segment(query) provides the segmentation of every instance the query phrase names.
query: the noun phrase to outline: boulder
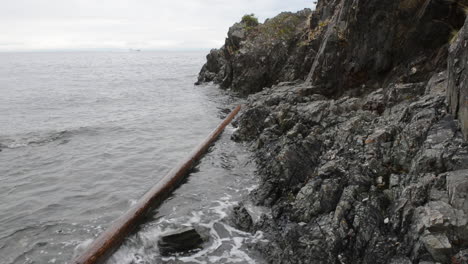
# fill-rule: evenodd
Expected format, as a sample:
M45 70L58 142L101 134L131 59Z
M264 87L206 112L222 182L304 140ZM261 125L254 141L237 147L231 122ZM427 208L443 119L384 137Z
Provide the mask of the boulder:
M432 233L430 234L424 235L422 239L426 249L431 254L434 259L434 260L439 261L443 263L447 263L449 261L452 250L452 246L448 239L446 235L441 233Z
M253 225L253 220L247 209L245 208L243 204L239 204L239 205L233 208L233 213L232 211L231 219L235 226L241 230L246 231L250 231Z
M200 235L195 229L190 227L186 227L181 229L162 236L158 242L159 251L162 256L169 256L178 253L187 253L193 250L200 249L204 241Z

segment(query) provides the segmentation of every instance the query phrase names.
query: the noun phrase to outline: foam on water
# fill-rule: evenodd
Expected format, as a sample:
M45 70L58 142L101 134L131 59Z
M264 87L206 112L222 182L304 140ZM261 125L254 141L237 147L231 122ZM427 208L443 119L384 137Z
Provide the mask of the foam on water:
M126 241L123 245L107 263L111 264L150 263L158 262L169 263L265 263L251 248L254 243L268 243L261 232L253 234L239 230L232 226L229 217L233 207L237 205L241 198L248 194L250 188L241 188L245 186L250 186L256 184L251 177L242 178L234 175L240 173L251 174L253 167L246 165L250 163L250 157L246 151L234 153L234 143L229 140L230 135L228 130L221 138L219 144L214 146L204 160L210 160L215 157L223 156L228 166L219 165L225 170L224 184L217 192L212 194L195 205L181 209L179 205L184 203L185 197L175 195L159 209L159 218L146 224L139 232ZM188 254L176 255L169 257L160 257L157 243L160 237L178 230L183 227L192 227L199 232L205 241L202 249ZM192 175L187 183L182 186L177 192L186 193L190 191L195 195L199 192L211 192L205 188L199 189L192 184L191 179L197 179L201 182L209 182L202 178L209 178L217 168L207 162L202 162L197 172ZM232 158L237 154L236 161Z
M130 238L125 245L121 247L107 263L112 264L147 263L161 262L172 263L198 263L202 264L211 263L264 263L259 257L255 259L250 256L251 252L249 245L260 242L265 243L269 242L263 238L261 231L253 234L242 231L235 228L229 224L228 213L237 202L230 200L233 198L227 195L218 201L213 202L212 207L208 206L200 211L192 212L191 215L174 218L163 217L145 227L144 230ZM176 255L169 257L161 257L156 245L160 237L178 230L181 227L193 227L206 239L202 249L183 255Z

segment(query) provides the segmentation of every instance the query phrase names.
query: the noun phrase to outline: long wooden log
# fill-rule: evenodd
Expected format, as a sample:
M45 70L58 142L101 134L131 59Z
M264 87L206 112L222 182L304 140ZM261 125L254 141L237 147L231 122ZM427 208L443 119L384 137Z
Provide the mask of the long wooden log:
M143 196L139 201L122 216L119 218L107 229L94 240L82 254L71 262L74 264L88 264L101 263L107 259L121 244L127 235L131 234L135 230L145 217L149 213L156 207L161 204L180 183L209 148L211 144L215 141L240 110L241 106L237 106L224 120L200 145L196 147L188 157L172 170Z

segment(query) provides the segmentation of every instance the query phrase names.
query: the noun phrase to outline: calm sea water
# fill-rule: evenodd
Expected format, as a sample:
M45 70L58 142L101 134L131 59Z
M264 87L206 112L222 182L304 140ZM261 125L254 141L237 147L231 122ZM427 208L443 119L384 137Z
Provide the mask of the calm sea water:
M86 53L4 53L0 55L0 263L66 263L127 209L197 145L221 120L227 107L232 109L238 102L213 86L193 86L197 74L204 61L205 52L170 53L152 52L90 52ZM229 126L218 142L204 158L185 184L181 186L140 231L130 237L108 262L113 263L262 263L261 259L249 248L249 244L264 240L261 234L249 235L231 227L226 216L233 205L255 185L250 155L243 146L229 140L233 128ZM164 258L159 256L157 242L160 236L179 227L193 225L206 239L203 250L188 256Z

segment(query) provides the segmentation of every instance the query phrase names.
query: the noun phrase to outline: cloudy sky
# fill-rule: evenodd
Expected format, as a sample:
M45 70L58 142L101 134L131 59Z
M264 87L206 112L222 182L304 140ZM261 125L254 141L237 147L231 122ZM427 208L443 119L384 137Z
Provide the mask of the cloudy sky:
M3 1L0 11L0 51L56 50L103 49L182 49L205 49L219 46L223 43L228 27L241 18L244 13L255 13L262 21L266 18L271 17L282 11L296 11L307 7L313 8L313 0L152 0L14 0L12 1Z

